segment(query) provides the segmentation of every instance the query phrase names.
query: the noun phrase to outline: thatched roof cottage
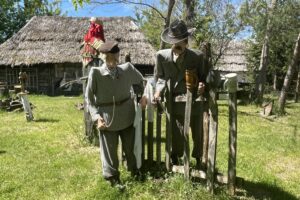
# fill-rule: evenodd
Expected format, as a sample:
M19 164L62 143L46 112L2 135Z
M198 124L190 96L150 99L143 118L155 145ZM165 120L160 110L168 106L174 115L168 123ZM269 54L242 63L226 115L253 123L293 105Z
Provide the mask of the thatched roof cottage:
M26 71L29 76L27 87L29 91L53 95L60 80L65 77L66 81L75 79L80 77L82 73L82 67L80 53L80 45L85 34L89 26L89 18L68 17L54 16L35 16L18 32L11 38L4 43L0 45L0 82L6 82L11 89L18 81L18 74L21 70ZM153 73L154 59L155 51L138 27L130 17L111 17L107 18L100 18L104 24L105 35L106 39L118 41L121 49L120 59L121 63L125 62L125 55L130 54L131 62L144 74L149 74Z
M224 75L228 73L237 73L238 75L239 82L247 82L247 71L246 49L246 45L244 42L238 41L231 41L226 49L223 54L218 61L214 69L219 71L221 75Z

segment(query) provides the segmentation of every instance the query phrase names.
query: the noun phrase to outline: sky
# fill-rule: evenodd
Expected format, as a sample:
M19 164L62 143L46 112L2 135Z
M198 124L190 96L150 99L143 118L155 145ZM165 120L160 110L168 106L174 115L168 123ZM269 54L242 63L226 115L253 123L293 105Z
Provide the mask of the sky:
M135 7L133 5L117 4L101 5L101 6L85 4L82 8L80 6L76 11L75 9L71 2L71 0L62 0L62 13L66 13L67 16L80 17L84 17L99 16L103 17L118 16L130 16L134 17L135 15L134 11Z
M136 7L134 5L130 4L114 4L102 5L88 4L84 4L81 8L80 5L76 11L74 7L72 4L72 0L61 0L62 4L61 11L62 9L62 14L66 14L67 16L74 17L84 17L99 16L103 17L120 16L130 16L134 18L135 18L135 11ZM237 38L241 39L249 37L250 33L249 30L245 30L245 31L240 33L237 37ZM241 5L241 0L232 0L233 3L237 6ZM147 0L146 2L152 3L159 0Z

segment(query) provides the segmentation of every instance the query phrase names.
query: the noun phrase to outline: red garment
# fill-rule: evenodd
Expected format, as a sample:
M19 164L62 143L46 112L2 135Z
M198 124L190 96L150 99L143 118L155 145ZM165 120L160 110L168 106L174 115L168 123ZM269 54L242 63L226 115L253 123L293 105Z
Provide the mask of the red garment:
M88 43L92 43L93 42L95 38L102 40L104 43L105 41L103 28L104 27L100 24L91 23L91 25L87 33L84 37L84 41Z
M94 58L98 57L99 52L92 46L95 40L100 40L104 42L105 42L103 27L101 24L91 23L91 25L87 33L85 34L84 39L84 46L81 52L82 58L83 66L87 66Z

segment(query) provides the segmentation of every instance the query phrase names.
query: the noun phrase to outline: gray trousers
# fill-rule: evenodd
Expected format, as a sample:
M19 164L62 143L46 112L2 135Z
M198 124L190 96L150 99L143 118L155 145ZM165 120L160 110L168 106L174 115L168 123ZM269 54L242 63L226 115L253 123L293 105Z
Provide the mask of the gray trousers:
M125 129L117 131L111 131L101 130L99 134L100 142L100 156L102 164L103 176L106 179L113 177L119 177L119 172L118 168L119 166L118 153L118 149L119 135L122 143L122 148L125 154L126 159L127 163L127 169L132 172L137 169L136 163L136 159L133 151L134 149L135 128L132 125Z
M184 146L184 136L183 132L184 128L184 116L182 115L173 115L173 121L174 119L172 130L172 151L171 156L177 157L181 157L183 156ZM202 120L203 122L203 117L200 115L194 115L196 116L191 116L190 123L190 125L192 133L193 144L192 157L196 158L200 158L202 157L203 147L203 136L202 138L203 132L203 125Z

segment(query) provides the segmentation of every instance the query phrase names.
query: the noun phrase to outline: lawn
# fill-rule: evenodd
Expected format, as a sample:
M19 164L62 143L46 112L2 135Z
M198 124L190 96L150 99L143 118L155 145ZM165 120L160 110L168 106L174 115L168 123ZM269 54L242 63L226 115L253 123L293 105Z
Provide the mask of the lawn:
M216 185L216 194L212 195L207 192L205 182L186 182L182 175L165 173L159 178L150 173L146 173L146 180L142 183L131 178L125 167L121 167L121 178L126 185L126 190L122 192L110 187L101 177L101 166L98 148L88 144L83 138L83 113L75 108L75 104L82 102L82 97L59 97L37 96L32 95L28 99L37 107L33 110L35 119L33 122L26 122L24 112L9 112L0 111L0 199L118 199L236 199L300 199L300 132L299 128L300 110L300 104L291 103L287 105L287 115L280 117L263 118L259 116L260 109L253 105L238 105L237 176L245 180L238 183L237 194L234 198L227 194L226 185ZM226 101L220 101L219 106L219 127L217 153L217 168L219 172L226 173L228 152L228 109Z

